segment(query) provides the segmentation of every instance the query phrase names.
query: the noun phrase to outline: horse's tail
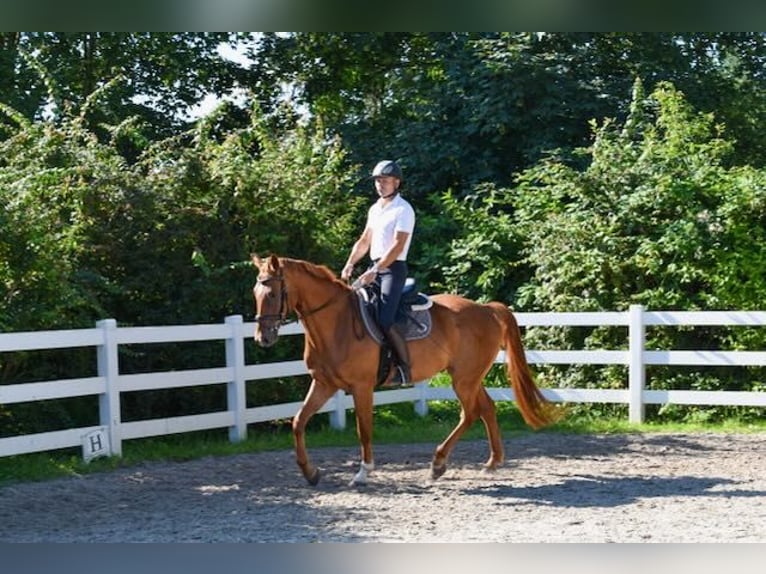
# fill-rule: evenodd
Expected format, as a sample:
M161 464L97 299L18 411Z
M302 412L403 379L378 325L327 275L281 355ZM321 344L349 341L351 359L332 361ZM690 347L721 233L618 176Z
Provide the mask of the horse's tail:
M493 310L503 329L503 343L506 353L507 372L509 377L518 407L526 423L535 429L541 428L559 420L563 415L562 411L547 400L535 383L527 362L518 324L511 310L504 304L497 302L493 302L488 304Z

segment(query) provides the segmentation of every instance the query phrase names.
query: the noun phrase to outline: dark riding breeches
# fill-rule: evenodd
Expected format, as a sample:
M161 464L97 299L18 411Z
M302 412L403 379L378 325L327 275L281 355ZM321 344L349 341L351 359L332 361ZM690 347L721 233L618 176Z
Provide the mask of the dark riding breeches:
M382 330L386 332L394 325L403 289L407 276L408 270L406 261L401 261L397 260L384 270L380 271L376 280L379 284L380 288L379 323Z

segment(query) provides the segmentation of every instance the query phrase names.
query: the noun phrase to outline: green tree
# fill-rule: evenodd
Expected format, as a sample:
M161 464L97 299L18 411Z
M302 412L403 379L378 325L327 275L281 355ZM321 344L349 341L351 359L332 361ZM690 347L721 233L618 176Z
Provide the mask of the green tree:
M524 254L535 275L520 291L520 301L526 308L559 311L622 310L638 302L651 309L758 309L766 294L766 267L763 255L763 210L753 209L762 206L766 195L763 172L750 168L726 167L732 148L711 115L697 113L670 84L661 84L648 99L643 96L641 84L636 82L631 113L623 125L608 120L594 126L594 144L582 153L590 160L584 170L575 169L554 157L523 173L514 192L518 228L525 241ZM722 329L671 330L657 329L650 331L648 344L668 348L726 348L763 344L763 337ZM738 379L730 371L716 370L680 375L670 369L658 369L652 384L680 387L679 380L698 388L751 388L761 375L751 372ZM624 336L615 329L574 330L564 329L539 336L560 345L607 347L624 344ZM590 367L561 372L550 370L569 384L582 384L598 379L608 386L621 386L622 375L615 370Z
M523 282L523 271L520 267L517 255L521 242L514 228L512 218L508 211L508 201L504 190L499 190L489 184L478 186L471 195L457 198L451 191L431 199L441 212L438 218L424 217L423 231L418 231L418 241L413 253L418 263L416 269L423 269L424 279L433 291L456 293L479 301L500 300L510 303L516 290Z
M728 127L735 144L730 163L763 165L761 126L764 119L766 36L761 33L417 33L389 34L351 33L268 35L252 51L260 76L278 79L292 88L292 100L329 131L341 135L353 162L369 166L382 156L400 159L407 175L407 191L421 207L427 207L429 195L451 189L459 195L469 194L476 185L489 182L502 186L511 184L516 173L535 164L552 149L565 150L588 145L588 120L612 117L622 122L627 117L632 82L637 76L651 86L662 80L672 82L699 111L714 112ZM284 96L271 90L259 93L264 101Z
M750 203L760 201L760 172L751 168L727 168L727 160L732 148L710 115L696 114L678 91L665 83L646 100L637 82L632 112L622 127L609 119L595 130L590 163L584 172L569 166L554 158L528 171L520 178L516 203L518 220L526 241L526 258L535 267L535 280L524 289L526 305L556 310L621 309L634 302L655 308L694 309L729 307L730 302L723 290L715 289L716 276L741 275L731 268L716 269L715 265L736 240L742 243L742 227L728 215L732 210L745 217L742 196ZM756 269L749 265L745 269L754 303L765 287ZM744 227L756 230L760 227L762 214L755 212L745 218ZM744 252L757 253L758 232Z
M69 326L83 326L92 317L101 315L104 310L89 290L90 274L79 265L85 248L86 229L97 219L102 200L112 190L130 189L129 179L122 174L124 167L122 160L100 145L90 133L83 129L79 117L59 126L46 122L27 123L21 115L5 109L20 124L16 133L0 143L0 202L3 211L0 239L0 271L2 275L3 303L0 313L0 327L4 330L30 330Z
M217 48L222 44L234 45L243 36L226 33L148 33L86 32L78 33L16 32L0 34L0 102L10 105L29 119L37 119L45 114L53 118L64 118L70 110L81 110L86 100L95 92L113 80L120 79L116 86L103 95L108 99L108 105L92 108L86 116L92 129L97 129L102 122L115 125L130 117L141 117L146 132L154 139L165 137L189 127L188 109L203 99L207 93L223 96L235 86L252 83L255 79L240 65L221 57Z
M318 131L310 132L296 125L274 132L274 123L254 107L249 126L221 136L217 129L226 106L199 123L191 132L150 145L134 163L126 162L116 142L117 135L134 137L132 121L104 128L115 137L106 142L93 133L82 113L55 120L27 121L21 113L3 105L4 116L15 124L14 132L0 143L0 296L0 327L3 331L90 327L99 318L114 317L123 325L151 325L220 322L228 314L253 315L252 286L255 279L249 260L250 251L271 252L310 259L337 267L340 263L339 245L349 246L356 231L352 221L361 205L347 190L357 171L348 168L341 142ZM122 348L121 367L126 372L202 367L221 362L220 345L178 345L150 348ZM166 391L126 397L124 419L190 414L221 407L222 395L215 389L197 389L183 393ZM0 362L0 383L93 374L93 357L85 354L63 361L24 354L5 355ZM62 421L74 418L91 425L94 409L82 407L85 399L67 407L58 402L42 411L19 406L0 412L0 431L23 428L30 432L60 428ZM297 400L295 384L259 384L252 392Z

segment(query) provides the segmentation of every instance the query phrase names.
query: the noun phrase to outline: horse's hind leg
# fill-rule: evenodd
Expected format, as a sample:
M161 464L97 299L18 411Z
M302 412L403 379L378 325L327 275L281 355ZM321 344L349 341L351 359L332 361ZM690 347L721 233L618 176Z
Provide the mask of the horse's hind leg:
M314 379L311 384L302 406L293 419L292 424L296 456L296 461L307 481L313 486L318 484L320 477L320 470L310 462L305 444L305 429L310 418L320 409L336 390L334 387L320 382Z
M496 408L494 402L488 393L486 389L482 387L478 400L480 411L480 416L484 424L490 448L490 456L484 467L488 470L494 470L504 462L504 452L499 425L497 419Z
M490 456L485 465L486 469L493 470L503 463L504 453L494 402L479 381L478 385L466 385L462 388L473 389L469 392L462 391L460 385L456 384L454 386L457 395L461 403L460 421L447 438L436 449L432 462L432 478L436 479L443 475L446 470L449 456L455 445L462 435L475 423L478 418L482 419L487 433L490 449Z
M436 479L443 475L446 470L449 456L455 445L464 433L480 417L480 407L478 397L475 391L477 384L482 391L481 382L474 385L462 385L458 382L453 382L453 387L461 404L461 410L459 422L444 441L437 446L432 461L431 470L432 478Z
M470 417L464 404L461 409L460 420L458 424L441 444L439 444L435 450L431 466L431 474L433 479L437 479L443 475L447 468L447 462L450 454L457 442L464 433L476 420L475 415Z

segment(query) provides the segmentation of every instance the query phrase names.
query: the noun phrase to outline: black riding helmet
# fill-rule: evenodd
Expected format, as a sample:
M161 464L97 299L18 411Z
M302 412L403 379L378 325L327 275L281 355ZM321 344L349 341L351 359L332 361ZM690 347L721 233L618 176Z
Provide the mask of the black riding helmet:
M403 173L401 168L396 161L384 160L377 163L372 172L371 177L374 178L380 176L391 176L403 181Z

